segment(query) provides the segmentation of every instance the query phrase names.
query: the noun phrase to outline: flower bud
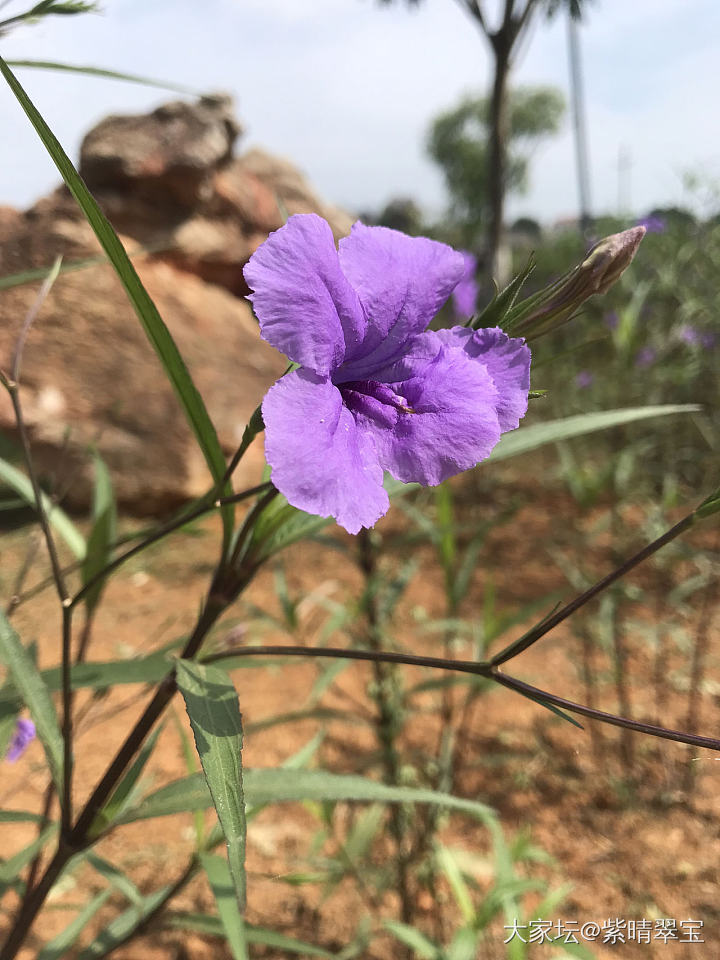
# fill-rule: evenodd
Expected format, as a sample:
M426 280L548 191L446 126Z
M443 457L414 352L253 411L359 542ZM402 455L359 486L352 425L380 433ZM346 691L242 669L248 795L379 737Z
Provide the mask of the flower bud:
M636 226L632 228L605 238L595 245L580 264L564 276L541 291L515 306L507 320L506 332L531 340L554 329L570 319L587 299L596 294L604 294L615 283L630 264L646 231L645 226Z

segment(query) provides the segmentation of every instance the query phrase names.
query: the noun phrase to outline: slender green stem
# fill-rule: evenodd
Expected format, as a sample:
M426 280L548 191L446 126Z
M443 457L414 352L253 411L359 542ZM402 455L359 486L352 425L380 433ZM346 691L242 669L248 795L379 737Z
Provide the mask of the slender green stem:
M633 720L585 706L531 686L523 681L501 672L488 661L475 662L420 656L384 651L359 650L350 648L321 648L281 645L257 645L226 648L224 651L202 657L201 662L208 663L245 656L259 656L343 658L374 662L384 662L468 673L486 677L504 686L529 695L534 699L558 706L563 709L603 722L658 737L709 749L720 752L720 739L699 736Z
M264 483L233 495L213 500L206 499L198 506L190 512L175 518L149 535L139 543L132 547L116 558L99 571L86 583L71 600L71 607L77 606L94 587L127 561L154 543L190 522L214 510L231 503L238 503L255 495L260 494L271 489L271 483Z

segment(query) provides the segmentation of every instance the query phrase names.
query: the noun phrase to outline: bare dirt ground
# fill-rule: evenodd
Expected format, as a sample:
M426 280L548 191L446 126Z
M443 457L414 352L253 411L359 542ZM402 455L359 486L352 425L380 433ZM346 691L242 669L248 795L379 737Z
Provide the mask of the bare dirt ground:
M472 715L471 734L463 746L456 792L494 806L509 837L525 831L550 857L524 870L553 888L571 885L550 919L580 926L588 921L700 920L703 943L587 944L597 958L711 958L720 956L720 767L713 753L634 735L623 755L620 732L609 727L580 730L500 687L479 699ZM95 624L89 659L134 658L163 646L192 627L217 551L218 523L212 517L128 563L111 581ZM531 477L506 489L523 503L511 521L496 528L486 542L463 614L468 620L480 617L491 569L497 605L506 610L558 588L568 600L574 593L558 564L593 565L601 574L610 568L606 538L595 533L603 509L584 515L563 494L544 491L539 503ZM349 877L325 900L321 884L289 884L284 877L313 870L310 847L321 823L312 807L286 803L267 808L250 824L248 840L248 920L336 951L349 941L368 905L358 882ZM303 660L234 671L246 730L245 767L274 766L290 758L323 727L327 733L315 757L319 767L378 776L370 764L374 741L368 725L309 719L263 728L263 720L303 708L318 674L317 663ZM351 557L322 544L300 544L282 557L291 596L304 596L293 637L257 611L281 615L272 570L264 571L214 633L213 642L282 643L347 643L341 632L321 641L331 604L350 604L362 585ZM634 717L652 721L660 708L666 725L683 728L687 712L686 678L690 653L674 646L667 662L673 671L658 705L658 688L651 680L654 661L644 627L669 615L660 579L647 567L629 580L646 590L641 602L630 603L626 636L630 651L627 673ZM181 875L193 851L195 834L192 813L123 827L101 842L97 851L129 874L145 894ZM86 797L149 696L141 686L123 686L100 698L78 695L76 804ZM394 641L411 652L439 654L439 640L420 625L443 614L442 577L426 544L412 547L421 564L393 619ZM571 699L583 700L581 643L566 624L528 651L507 671ZM113 954L122 960L198 960L231 956L220 939L194 933L152 931ZM27 960L74 915L68 910L105 885L98 875L86 867L63 879L29 941ZM42 666L58 663L59 619L57 600L49 590L17 610L12 621L25 642L35 641ZM41 749L36 742L16 766L2 765L0 807L40 809L46 784ZM442 831L443 843L476 854L478 902L492 881L489 836L476 819L454 814ZM699 731L714 736L720 728L720 609L711 608L706 680ZM147 790L187 774L178 724L169 716L149 768ZM321 703L357 714L368 710L369 665L353 664L340 675ZM436 699L429 695L407 723L401 746L410 763L439 733ZM418 899L418 924L432 935L439 912L451 926L458 916L448 890L440 883ZM3 598L10 593L27 545L27 528L4 533L0 579ZM211 912L213 895L199 876L179 894L177 909ZM32 840L33 828L14 824L1 827L3 855L8 856ZM478 956L490 960L505 957L503 919L493 924ZM392 939L380 936L366 955L378 960L399 955ZM598 704L617 709L611 678L599 673ZM379 527L388 540L408 523L397 509ZM474 510L487 514L504 506L497 500L459 511L464 522ZM397 899L391 892L382 898L382 918L397 917ZM113 895L100 916L106 924L124 902ZM252 957L278 958L290 955L267 947L254 947ZM693 612L679 616L690 639L698 625ZM557 957L557 949L533 945L530 957ZM594 534L591 549L582 548L577 530ZM688 763L695 774L692 791L683 789ZM403 667L408 682L423 678L422 671ZM538 896L526 897L526 917L531 919ZM387 853L382 835L373 850L377 859ZM183 725L182 703L174 701L174 714ZM341 826L349 808L342 805L336 815ZM11 911L16 902L11 892L2 906ZM495 648L521 631L516 626ZM39 561L29 582L43 574ZM457 657L468 656L468 647L458 646ZM596 670L606 669L600 652Z

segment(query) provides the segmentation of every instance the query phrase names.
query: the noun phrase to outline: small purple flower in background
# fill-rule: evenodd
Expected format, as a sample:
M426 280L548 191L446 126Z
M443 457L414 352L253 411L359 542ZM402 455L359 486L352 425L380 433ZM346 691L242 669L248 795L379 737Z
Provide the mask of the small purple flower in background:
M463 256L444 244L357 222L336 249L330 226L316 214L292 215L284 226L270 235L243 270L263 338L302 366L278 380L261 404L266 430L265 449L274 484L293 506L321 516L333 516L350 534L371 526L389 510L389 499L382 482L385 469L399 481L435 485L487 458L503 433L516 428L528 407L530 352L522 339L510 338L498 328L473 330L461 326L433 333L425 329L467 271Z
M635 366L638 368L646 368L652 366L655 362L657 358L657 352L653 346L645 346L638 351L635 360Z
M648 233L664 233L667 228L667 224L664 219L658 216L649 216L642 218L637 221L636 226L643 226Z
M24 753L36 735L35 725L32 720L21 718L17 720L15 730L11 739L5 758L7 762L12 763L16 762Z
M715 333L711 331L706 331L700 334L700 343L703 348L707 350L711 350L714 349L717 343L717 339Z
M619 318L617 312L613 311L606 314L603 319L606 327L610 330L614 330L618 328L619 322Z
M580 389L588 389L594 382L595 378L592 372L585 370L580 370L575 377L575 384Z
M696 328L688 324L686 324L679 328L679 338L685 343L691 346L697 346L700 342L700 335Z
M456 317L461 320L469 319L475 312L478 294L478 285L476 280L477 260L474 255L467 251L459 251L464 259L464 271L460 280L452 292L451 299Z

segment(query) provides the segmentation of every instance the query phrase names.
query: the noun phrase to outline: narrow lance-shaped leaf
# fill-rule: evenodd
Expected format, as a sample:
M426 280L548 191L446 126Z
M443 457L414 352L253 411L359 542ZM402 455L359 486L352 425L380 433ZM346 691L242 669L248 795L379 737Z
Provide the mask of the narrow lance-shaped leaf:
M55 709L48 690L32 658L4 614L0 611L0 659L8 668L12 681L29 711L36 728L37 734L44 748L53 779L58 789L62 789L63 753L62 738Z
M85 65L78 65L42 60L27 59L23 60L6 60L8 66L14 68L27 68L74 73L99 78L117 80L170 90L179 93L190 95L199 96L199 93L185 86L152 78Z
M216 902L223 930L234 960L247 960L247 947L244 920L237 908L237 903L233 888L233 884L227 861L222 857L208 853L202 853L200 857L200 862L205 872Z
M231 677L219 667L203 665L179 659L176 669L177 683L185 702L203 772L226 839L229 865L238 900L244 907L245 895L245 845L246 827L242 769L242 727L237 695Z
M61 145L5 61L0 56L0 71L38 134L116 271L130 301L178 397L215 482L219 483L225 475L225 461L216 431L198 391L170 333L139 277L114 229L106 218ZM232 506L222 507L225 546L229 544L233 520ZM228 496L231 492L230 485L226 483L223 492Z
M243 784L245 801L250 804L313 800L318 801L346 801L437 804L478 817L487 827L495 823L494 810L482 803L431 790L391 786L356 775L343 775L317 770L252 769L243 771ZM173 782L145 798L136 808L126 811L116 822L121 823L207 808L213 803L204 777L197 774Z

